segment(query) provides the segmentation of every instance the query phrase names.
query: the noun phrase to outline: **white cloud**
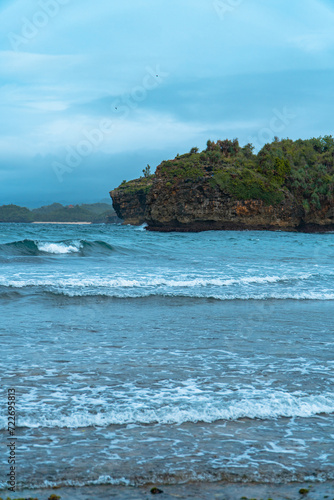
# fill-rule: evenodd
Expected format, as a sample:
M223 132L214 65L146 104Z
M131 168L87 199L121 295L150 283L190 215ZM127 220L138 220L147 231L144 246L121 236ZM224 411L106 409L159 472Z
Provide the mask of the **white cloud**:
M49 77L55 76L55 73L61 73L57 76L65 76L64 73L70 67L74 65L83 64L85 60L83 56L73 55L58 55L42 54L26 52L17 52L6 50L0 51L0 65L2 69L2 78L8 76L20 79L22 77L30 77L34 76L36 80L48 71L50 72Z
M29 102L25 105L29 108L33 108L32 109L44 112L47 112L62 111L66 110L69 106L65 103L60 101L54 101L50 100L48 101L35 101Z
M125 0L121 2L81 0L71 0L42 28L16 52L11 50L9 32L21 34L24 18L31 20L40 6L40 1L12 0L0 6L2 44L0 48L0 155L15 155L19 153L28 157L36 154L61 153L67 145L74 145L83 139L84 131L95 129L103 117L114 120L115 125L111 133L105 136L99 150L108 154L127 151L177 148L181 153L191 144L195 145L210 137L245 137L264 126L263 119L272 115L272 109L296 101L304 111L305 123L297 125L304 134L317 134L317 128L330 132L332 112L330 98L332 73L328 71L327 80L317 78L321 69L333 69L334 25L334 10L329 0L269 0L242 1L221 20L215 11L212 0ZM125 120L118 120L103 107L109 96L119 96L122 103L135 87L143 86L147 65L169 73L163 92L147 92L147 98L132 110ZM192 82L203 82L198 93L191 92ZM205 84L205 79L209 80L213 96ZM317 122L313 115L323 113Z
M302 35L295 36L290 39L291 45L293 45L302 51L307 53L321 55L323 52L334 48L334 33L332 32L330 33L309 33Z

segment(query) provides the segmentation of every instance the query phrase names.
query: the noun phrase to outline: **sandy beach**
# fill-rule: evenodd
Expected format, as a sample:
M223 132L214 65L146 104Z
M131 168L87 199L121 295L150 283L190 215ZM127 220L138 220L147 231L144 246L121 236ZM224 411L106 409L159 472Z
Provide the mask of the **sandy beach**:
M251 484L201 483L193 483L181 485L156 485L163 493L154 494L150 493L153 485L142 487L96 486L77 488L64 488L45 490L23 490L9 496L10 499L21 498L32 498L40 500L47 500L52 494L58 496L63 500L86 500L91 499L106 500L112 498L123 500L141 500L153 498L158 498L162 500L186 499L211 500L215 499L226 500L250 499L294 500L305 498L311 500L334 499L334 481L324 483L311 483L269 484ZM8 498L7 492L2 494L3 497Z

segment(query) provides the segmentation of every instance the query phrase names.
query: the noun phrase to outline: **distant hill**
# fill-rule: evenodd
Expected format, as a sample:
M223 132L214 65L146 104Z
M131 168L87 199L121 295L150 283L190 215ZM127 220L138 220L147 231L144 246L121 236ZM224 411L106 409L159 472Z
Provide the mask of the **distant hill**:
M63 206L61 203L54 203L50 205L31 210L24 207L20 207L15 205L4 205L0 207L0 222L19 222L23 223L36 222L81 222L104 223L114 223L119 222L118 218L110 204L104 203L87 204Z
M24 223L33 222L33 215L29 209L15 205L5 205L0 207L0 222L9 222Z

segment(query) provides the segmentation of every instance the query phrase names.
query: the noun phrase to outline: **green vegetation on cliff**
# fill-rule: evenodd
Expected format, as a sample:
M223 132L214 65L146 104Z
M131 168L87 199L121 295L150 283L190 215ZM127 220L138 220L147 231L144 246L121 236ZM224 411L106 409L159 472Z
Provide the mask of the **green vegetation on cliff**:
M126 182L125 179L117 189L119 189L125 194L133 194L141 192L143 194L147 194L150 190L152 186L154 175L148 174L143 177Z
M332 136L324 137L293 141L289 139L280 140L276 138L273 143L267 144L255 155L251 144L241 147L237 139L212 142L208 140L206 149L200 153L195 147L188 154L178 155L175 159L162 162L159 168L160 175L165 179L167 188L174 186L181 180L188 182L207 180L212 187L216 186L234 198L242 200L253 199L262 200L269 205L279 204L289 192L293 195L297 202L301 203L307 212L312 207L319 210L323 202L331 203L334 199L334 140Z

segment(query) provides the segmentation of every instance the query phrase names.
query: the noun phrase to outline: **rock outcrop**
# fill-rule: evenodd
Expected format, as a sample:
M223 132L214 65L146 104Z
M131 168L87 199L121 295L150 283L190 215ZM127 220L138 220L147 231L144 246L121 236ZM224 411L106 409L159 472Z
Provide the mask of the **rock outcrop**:
M113 201L113 205L117 215L129 224L148 223L147 230L155 231L250 230L274 230L312 232L334 231L334 203L332 199L334 188L334 172L320 164L326 157L315 150L320 165L315 165L315 172L301 171L300 167L294 160L292 153L286 154L284 147L293 146L301 158L301 145L312 149L306 153L312 158L314 147L320 148L321 144L286 140L269 146L256 156L249 152L249 145L241 149L236 141L219 141L219 152L215 143L208 143L208 149L202 153L192 152L161 163L152 177L137 179L124 184L110 192ZM320 175L326 184L322 185L316 175Z
M327 205L320 210L314 210L306 214L304 209L287 190L284 194L284 198L278 205L266 205L263 200L235 200L227 193L220 190L218 186L212 187L207 179L192 183L185 181L180 181L173 189L169 189L164 181L160 179L158 169L155 181L147 198L147 205L144 218L148 225L147 229L153 231L163 231L196 232L206 230L273 230L311 232L325 232L334 230L334 208Z
M128 190L119 188L110 192L116 213L126 224L139 225L145 222L148 224L147 229L153 231L162 231L195 232L209 230L272 230L314 232L334 231L334 207L326 206L319 210L305 214L305 210L296 201L290 193L286 192L283 201L276 205L266 205L263 200L236 200L216 186L211 186L207 177L197 182L181 181L171 189L164 179L160 177L158 168L154 181L150 183L149 189Z
M172 190L167 187L165 182L159 178L159 171L147 200L147 207L145 219L148 225L147 229L154 231L194 231L213 230L272 229L293 230L300 224L301 212L289 196L277 206L268 206L261 200L235 200L227 193L220 190L218 186L211 186L208 179L203 179L199 182L191 183L186 181L181 181Z
M118 217L123 220L124 224L140 225L146 222L147 202L147 196L152 186L152 175L148 178L142 178L133 180L129 182L123 182L118 188L111 191L110 195L113 201L113 207Z

